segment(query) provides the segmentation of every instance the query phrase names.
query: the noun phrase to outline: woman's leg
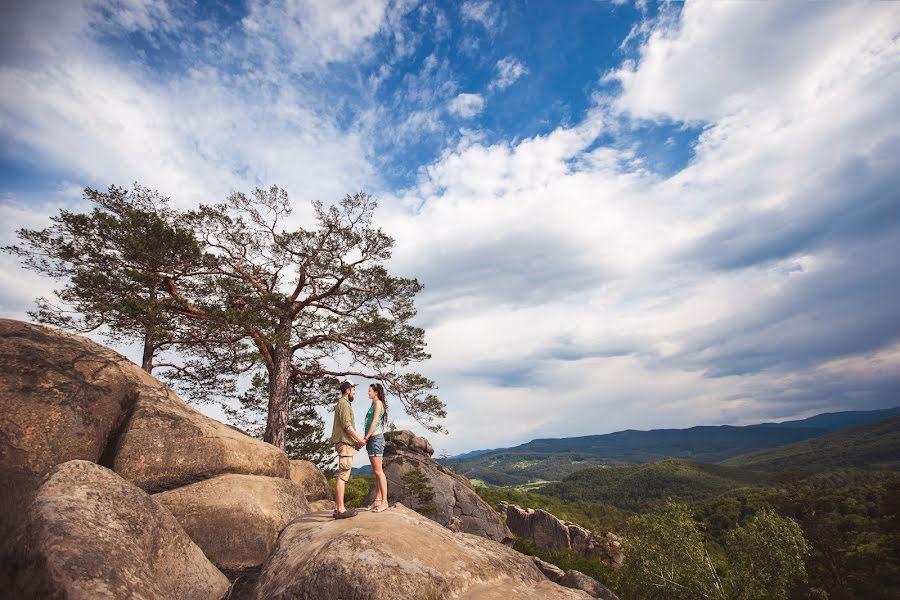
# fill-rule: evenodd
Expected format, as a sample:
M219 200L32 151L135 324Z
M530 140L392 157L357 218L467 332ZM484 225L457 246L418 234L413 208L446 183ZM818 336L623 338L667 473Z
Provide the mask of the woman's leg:
M376 504L382 503L387 504L387 480L382 467L383 457L379 456L371 456L370 458L376 482Z
M369 455L369 457L375 479L376 487L376 492L375 497L370 506L374 508L381 504L383 500L382 491L382 487L380 481L380 477L383 477L382 462L382 457Z

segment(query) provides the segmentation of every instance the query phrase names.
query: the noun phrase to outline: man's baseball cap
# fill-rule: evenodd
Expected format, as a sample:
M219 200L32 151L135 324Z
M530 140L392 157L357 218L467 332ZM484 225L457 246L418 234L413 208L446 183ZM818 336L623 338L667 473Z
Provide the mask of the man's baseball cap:
M347 392L350 388L356 387L356 384L353 383L348 380L344 380L346 381L341 382L339 386L339 388L342 394Z

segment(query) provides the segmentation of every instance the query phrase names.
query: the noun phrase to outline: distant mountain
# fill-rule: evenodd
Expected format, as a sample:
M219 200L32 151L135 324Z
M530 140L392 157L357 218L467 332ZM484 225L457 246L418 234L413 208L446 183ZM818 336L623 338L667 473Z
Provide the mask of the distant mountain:
M803 427L809 427L831 431L837 431L884 420L900 415L900 406L888 409L865 411L848 411L829 413L824 413L802 420L786 421L778 423L764 423L753 426L758 427L788 427L792 428Z
M462 475L494 485L520 485L537 481L558 481L575 472L593 466L608 466L649 463L672 458L715 463L738 455L808 440L842 428L900 413L900 408L883 411L853 411L825 414L790 423L777 423L746 426L701 426L684 429L663 429L647 431L628 430L604 435L534 440L516 447L483 452L461 459L455 457L444 462L453 465Z
M872 423L781 447L735 456L722 462L720 465L769 473L790 471L808 475L832 470L849 468L894 471L900 470L900 416L883 421Z
M484 454L505 450L505 448L498 448L494 449L476 450L461 454L450 457L446 460L451 461L460 461L475 457L480 456Z

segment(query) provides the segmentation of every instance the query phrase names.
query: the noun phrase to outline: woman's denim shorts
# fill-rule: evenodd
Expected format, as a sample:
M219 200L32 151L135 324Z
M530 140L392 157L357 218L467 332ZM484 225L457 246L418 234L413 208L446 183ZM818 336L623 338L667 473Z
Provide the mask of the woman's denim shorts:
M383 434L377 434L367 440L366 445L368 456L384 456L385 439Z

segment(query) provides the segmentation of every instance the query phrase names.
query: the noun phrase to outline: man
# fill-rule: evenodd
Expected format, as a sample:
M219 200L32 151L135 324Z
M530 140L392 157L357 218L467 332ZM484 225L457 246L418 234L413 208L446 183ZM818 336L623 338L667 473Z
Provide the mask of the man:
M351 508L347 509L344 505L344 497L345 487L350 478L354 454L365 442L356 432L354 426L355 421L351 404L353 402L356 386L349 381L343 381L339 387L341 396L337 403L334 414L333 432L330 441L335 444L335 448L339 459L339 470L336 485L336 508L333 514L334 518L348 518L356 515L357 511Z

